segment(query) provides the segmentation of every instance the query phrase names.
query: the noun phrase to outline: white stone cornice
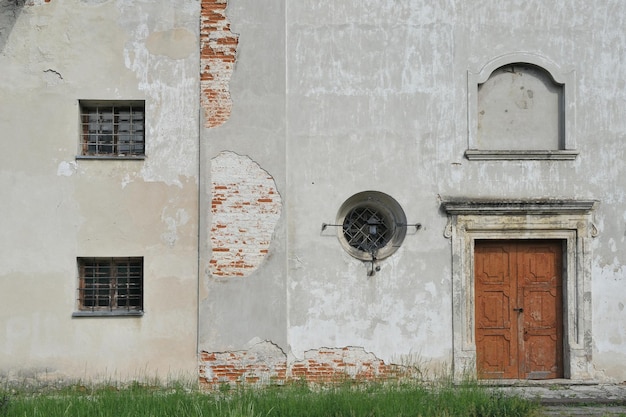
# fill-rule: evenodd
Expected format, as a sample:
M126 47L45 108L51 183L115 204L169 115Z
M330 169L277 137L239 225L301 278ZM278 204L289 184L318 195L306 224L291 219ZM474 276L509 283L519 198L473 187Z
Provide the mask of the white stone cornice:
M551 199L506 200L492 199L474 199L465 198L461 199L447 199L442 202L442 207L448 214L459 215L513 215L517 214L546 215L557 214L561 215L566 214L583 214L590 213L597 204L596 200Z

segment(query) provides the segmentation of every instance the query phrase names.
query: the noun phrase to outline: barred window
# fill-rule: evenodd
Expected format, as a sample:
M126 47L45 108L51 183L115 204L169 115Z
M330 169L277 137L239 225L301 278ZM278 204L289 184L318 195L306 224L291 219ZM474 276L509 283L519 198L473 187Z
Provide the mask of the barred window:
M143 311L143 257L113 258L86 258L82 257L77 259L79 276L78 299L78 309L83 312L115 312L119 313L130 312L138 313Z
M389 216L388 213L376 206L360 205L349 211L343 222L343 233L346 240L351 247L363 252L371 253L387 245L391 239L395 228L394 219Z
M366 191L355 194L342 204L337 215L338 234L340 243L349 254L359 259L368 261L383 259L391 255L399 248L403 241L406 233L406 218L404 212L398 202L388 195L377 191Z
M110 102L80 101L80 115L82 132L80 156L93 157L128 157L133 158L145 156L145 105L144 101L136 102Z

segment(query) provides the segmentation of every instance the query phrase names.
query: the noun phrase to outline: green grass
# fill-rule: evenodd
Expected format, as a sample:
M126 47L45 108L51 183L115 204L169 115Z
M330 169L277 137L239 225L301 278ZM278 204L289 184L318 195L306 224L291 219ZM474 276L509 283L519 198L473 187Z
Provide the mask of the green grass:
M125 387L101 386L87 388L81 384L45 392L10 390L0 391L0 417L103 417L107 416L124 417L150 416L155 417L211 417L215 416L236 417L409 417L455 417L527 417L537 415L539 408L538 403L515 397L508 397L472 383L455 386L451 384L441 384L437 386L418 384L385 384L379 383L330 385L312 388L304 384L296 383L259 389L222 390L218 392L208 393L181 385L158 387L135 383Z

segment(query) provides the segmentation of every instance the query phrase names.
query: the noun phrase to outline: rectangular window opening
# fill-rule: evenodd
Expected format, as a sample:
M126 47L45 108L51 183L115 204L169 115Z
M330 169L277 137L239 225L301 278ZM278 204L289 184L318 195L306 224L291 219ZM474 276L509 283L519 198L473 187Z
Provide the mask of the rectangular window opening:
M79 257L77 260L79 280L78 293L78 314L83 313L94 313L88 315L109 314L137 314L143 312L143 257L110 258L106 257Z
M141 158L145 156L145 101L90 101L80 100L81 141L80 156L87 158Z

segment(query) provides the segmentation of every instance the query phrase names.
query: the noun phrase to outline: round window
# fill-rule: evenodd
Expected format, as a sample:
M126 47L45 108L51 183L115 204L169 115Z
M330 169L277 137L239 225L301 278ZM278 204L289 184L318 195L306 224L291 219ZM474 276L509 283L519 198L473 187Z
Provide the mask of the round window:
M389 195L375 191L366 191L354 195L344 202L337 215L337 224L342 226L338 229L338 237L345 250L351 255L362 260L370 261L387 257L394 253L402 243L406 233L406 217L400 205Z

